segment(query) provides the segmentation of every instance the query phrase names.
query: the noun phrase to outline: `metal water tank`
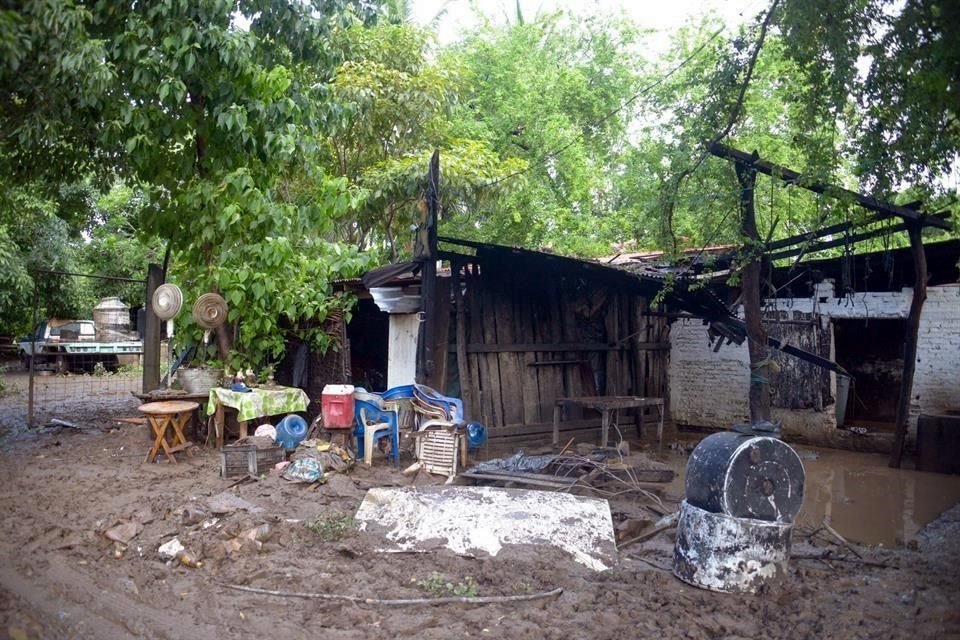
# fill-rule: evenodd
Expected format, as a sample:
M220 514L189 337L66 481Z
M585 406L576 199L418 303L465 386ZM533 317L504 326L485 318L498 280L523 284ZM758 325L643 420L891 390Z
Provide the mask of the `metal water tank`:
M802 507L805 472L798 454L787 444L774 437L747 435L734 432L722 432L710 436L701 441L688 459L686 479L686 498L688 503L708 512L736 517L783 523L792 523Z
M121 341L131 339L128 335L130 327L130 309L119 297L109 297L101 300L93 309L93 318L96 330L97 340L103 342L110 342Z

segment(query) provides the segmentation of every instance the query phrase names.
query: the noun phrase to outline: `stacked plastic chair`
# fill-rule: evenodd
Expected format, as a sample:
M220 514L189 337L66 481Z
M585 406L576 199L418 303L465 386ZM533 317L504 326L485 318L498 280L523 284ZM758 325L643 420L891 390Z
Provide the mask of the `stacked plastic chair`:
M417 416L416 445L416 454L419 461L428 472L442 474L452 478L460 465L466 461L466 441L464 429L464 417L462 401L456 398L444 396L432 388L422 385L414 385L411 406Z

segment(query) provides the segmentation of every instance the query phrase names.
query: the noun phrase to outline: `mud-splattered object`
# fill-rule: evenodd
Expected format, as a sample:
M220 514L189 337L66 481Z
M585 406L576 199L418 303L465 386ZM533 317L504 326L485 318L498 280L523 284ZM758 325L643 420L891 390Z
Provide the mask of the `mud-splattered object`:
M788 523L794 522L802 506L805 472L800 458L790 446L776 438L748 436L732 432L722 432L710 436L701 441L690 456L687 467L686 486L686 497L689 503L713 513L721 513L731 516Z
M611 567L616 562L616 550L610 509L606 500L552 492L488 487L402 488L381 487L369 490L356 515L361 530L383 534L389 550L427 550L443 546L459 554L485 553L494 556L505 546L531 544L557 547L569 553L575 561L598 571Z
M742 518L736 518L721 514L711 513L683 501L681 507L674 556L673 572L680 579L692 585L714 591L741 593L756 593L760 587L782 580L787 572L791 546L792 525Z

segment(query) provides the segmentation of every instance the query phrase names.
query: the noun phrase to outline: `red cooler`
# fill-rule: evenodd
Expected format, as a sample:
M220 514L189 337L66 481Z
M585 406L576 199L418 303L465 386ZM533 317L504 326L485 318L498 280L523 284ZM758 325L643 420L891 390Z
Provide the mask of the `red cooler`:
M348 429L352 427L354 422L354 385L326 385L322 391L321 404L323 424L326 429Z

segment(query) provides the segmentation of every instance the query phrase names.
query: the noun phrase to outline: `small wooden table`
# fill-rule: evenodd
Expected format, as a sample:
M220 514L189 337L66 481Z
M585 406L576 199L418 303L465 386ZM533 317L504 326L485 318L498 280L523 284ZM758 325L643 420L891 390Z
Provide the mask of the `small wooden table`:
M170 462L177 463L173 452L178 449L189 445L184 435L183 430L190 418L192 413L199 407L198 403L179 400L152 402L141 405L138 410L145 415L155 435L155 440L145 459L146 463L153 462L161 447ZM172 429L172 443L167 443L167 432Z
M301 389L294 387L285 387L277 385L270 388L262 387L255 388L248 392L237 392L218 387L210 388L206 412L214 416L217 449L224 447L225 421L224 408L228 407L236 410L241 439L247 436L248 421L256 418L302 412L306 411L310 399Z
M577 406L588 409L600 411L602 420L601 447L607 447L611 414L621 409L638 409L636 426L640 435L643 423L643 407L657 407L659 414L657 433L658 444L662 444L664 409L664 402L662 398L650 398L630 396L588 396L580 397L556 398L553 417L553 448L559 446L559 426L562 411L569 406Z

